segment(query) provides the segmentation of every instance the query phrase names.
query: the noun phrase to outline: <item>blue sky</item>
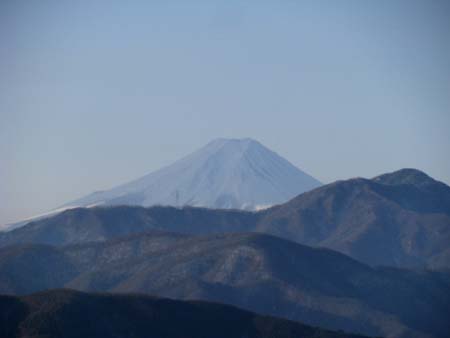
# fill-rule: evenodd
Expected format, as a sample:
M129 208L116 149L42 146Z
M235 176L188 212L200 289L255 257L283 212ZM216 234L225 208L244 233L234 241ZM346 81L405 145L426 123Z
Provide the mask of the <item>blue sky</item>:
M166 165L217 137L250 137L258 140L323 182L358 176L368 177L405 167L416 167L450 184L450 2L421 0L375 1L125 1L4 1L0 6L0 224L36 214L93 191L108 188Z

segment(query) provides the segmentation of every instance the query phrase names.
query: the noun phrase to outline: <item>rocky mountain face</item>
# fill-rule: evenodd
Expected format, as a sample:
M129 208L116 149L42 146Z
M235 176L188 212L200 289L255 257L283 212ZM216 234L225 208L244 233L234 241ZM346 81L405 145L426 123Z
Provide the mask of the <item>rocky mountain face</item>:
M196 234L235 232L263 232L309 245L331 248L373 266L382 265L400 267L443 269L450 269L450 187L434 180L422 172L410 168L370 179L358 178L332 183L302 194L284 204L257 212L195 208L154 207L150 208L134 207L120 207L79 209L69 210L49 218L32 222L23 227L0 234L0 246L26 242L56 245L62 245L105 240L149 230L157 230Z
M53 290L22 297L0 296L0 336L14 338L46 337L51 338L63 337L70 338L117 338L147 337L186 338L212 337L219 338L270 338L274 337L285 338L364 338L362 336L324 330L281 319L258 315L229 306L202 302L185 302L140 295L89 294L68 290Z
M300 321L307 324L332 329L388 337L445 337L449 335L447 315L450 311L450 275L444 272L414 271L390 268L373 268L331 250L307 247L293 242L267 235L254 233L217 234L198 236L153 231L149 233L139 233L110 240L58 247L43 245L25 245L11 246L0 249L0 293L15 294L26 294L46 289L63 287L87 291L105 291L119 293L146 293L178 299L197 299L226 303L264 314Z

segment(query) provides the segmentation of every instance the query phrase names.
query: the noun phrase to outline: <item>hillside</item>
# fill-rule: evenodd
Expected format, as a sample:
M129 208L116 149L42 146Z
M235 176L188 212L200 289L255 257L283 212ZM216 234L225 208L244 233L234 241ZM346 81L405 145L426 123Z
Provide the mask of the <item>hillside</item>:
M372 180L359 178L335 182L302 194L284 204L258 212L196 208L153 207L149 208L119 206L121 207L77 209L68 210L50 218L31 222L25 226L8 232L0 233L0 246L29 242L56 245L64 245L116 238L124 235L151 230L157 230L196 234L253 231L267 233L308 245L331 248L373 266L381 265L401 267L443 269L450 269L450 187L416 170L407 169L378 177Z
M197 236L157 232L145 233L112 240L57 248L43 245L27 245L7 247L0 250L0 293L25 294L49 288L67 287L88 291L139 292L180 299L198 299L231 304L259 313L277 316L331 329L390 337L444 337L448 335L447 315L450 311L450 284L447 274L434 272L416 272L398 269L372 268L331 250L312 248L263 234L237 234Z
M416 170L406 169L393 173L384 175L371 180L359 178L336 182L303 194L285 204L274 208L263 214L255 229L310 245L327 247L349 255L354 258L372 265L382 265L404 267L450 268L450 203L450 187L434 180L425 174Z
M56 337L75 338L83 337L88 338L144 337L189 338L213 337L218 338L270 338L274 337L285 338L303 337L308 338L364 338L360 336L328 331L290 321L258 315L229 306L202 302L185 302L140 295L89 294L68 290L51 290L44 292L22 297L0 296L0 336L12 338Z

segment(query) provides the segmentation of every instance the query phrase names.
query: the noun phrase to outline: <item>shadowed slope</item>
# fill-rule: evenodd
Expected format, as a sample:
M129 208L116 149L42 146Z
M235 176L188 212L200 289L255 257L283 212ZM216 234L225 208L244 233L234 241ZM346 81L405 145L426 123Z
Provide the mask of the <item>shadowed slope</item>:
M0 296L0 336L5 337L46 337L50 338L57 337L100 337L104 338L123 337L202 338L214 337L219 338L270 338L274 337L287 338L301 337L308 338L357 338L362 336L327 331L285 320L261 316L229 306L202 302L184 302L139 295L90 294L67 290L53 290L18 298Z

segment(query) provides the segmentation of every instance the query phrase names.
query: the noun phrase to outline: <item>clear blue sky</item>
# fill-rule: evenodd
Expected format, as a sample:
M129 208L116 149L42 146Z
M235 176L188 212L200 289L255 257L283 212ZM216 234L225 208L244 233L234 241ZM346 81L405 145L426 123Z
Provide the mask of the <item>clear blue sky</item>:
M416 167L447 183L450 177L450 1L414 0L386 1L213 1L49 1L1 0L0 6L0 224L36 214L93 191L108 188L166 165L217 137L250 137L258 140L323 182L358 176L368 177L405 167Z

